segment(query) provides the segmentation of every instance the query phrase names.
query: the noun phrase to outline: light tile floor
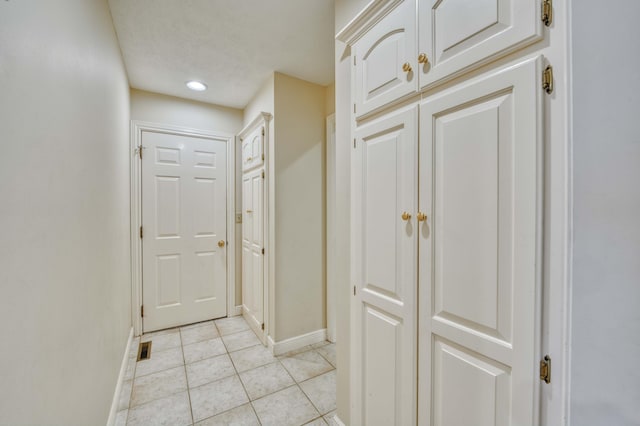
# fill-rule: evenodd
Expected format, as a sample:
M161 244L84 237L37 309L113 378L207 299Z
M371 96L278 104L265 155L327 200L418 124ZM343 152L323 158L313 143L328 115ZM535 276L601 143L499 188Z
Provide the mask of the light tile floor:
M335 385L336 379L335 345L327 342L312 345L275 358L261 343L242 317L231 317L148 334L133 340L116 419L117 426L131 425L195 425L199 426L232 425L296 426L301 425L335 425L333 418L336 407ZM151 359L136 362L138 343L151 340Z

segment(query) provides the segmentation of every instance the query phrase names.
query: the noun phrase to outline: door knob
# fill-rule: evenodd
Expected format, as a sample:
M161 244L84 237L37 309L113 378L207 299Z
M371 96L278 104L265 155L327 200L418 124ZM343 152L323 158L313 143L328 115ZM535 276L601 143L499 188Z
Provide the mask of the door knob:
M253 213L253 210L249 209L248 210L247 208L246 213L250 214L248 213Z
M421 222L426 221L427 217L427 215L421 212L418 212L417 217L418 221Z
M421 53L418 58L418 62L421 64L427 64L429 61L428 57L425 53Z
M411 67L410 63L407 62L403 64L402 69L403 71L408 73L412 71L412 67Z
M221 248L225 246L225 242L224 240L220 240L218 243L218 246Z
M403 212L401 217L402 217L403 220L407 221L411 218L411 214L407 213L408 212Z

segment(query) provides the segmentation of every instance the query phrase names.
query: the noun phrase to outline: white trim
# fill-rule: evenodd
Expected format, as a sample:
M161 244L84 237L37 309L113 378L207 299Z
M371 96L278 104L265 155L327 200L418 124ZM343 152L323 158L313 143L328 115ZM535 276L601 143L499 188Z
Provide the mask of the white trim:
M116 385L112 402L107 422L107 426L113 426L115 423L117 412L118 405L128 364L129 358L130 349L133 339L134 330L131 326L129 335L121 364L121 367Z
M237 305L233 307L233 308L228 314L228 316L238 316L242 315L242 305Z
M227 303L226 310L228 315L236 312L235 289L235 136L224 132L215 132L165 124L131 120L130 155L130 179L131 209L130 213L132 302L132 319L134 335L138 336L142 334L142 319L140 315L140 308L142 304L142 242L139 237L139 229L142 224L141 209L141 176L140 157L138 153L138 148L141 144L143 131L222 140L226 140L227 144L227 254Z
M346 425L338 416L336 412L333 417L333 421L339 426L346 426Z
M340 41L350 45L364 34L403 0L371 0L347 25L336 34L335 38Z
M321 329L312 332L297 336L277 342L274 342L271 336L268 336L268 347L275 356L281 355L304 347L310 345L326 341L327 333L327 329Z
M336 311L337 295L336 265L337 261L336 256L336 219L337 215L336 204L336 118L335 113L330 115L326 119L326 227L326 299L327 339L332 342L336 343Z

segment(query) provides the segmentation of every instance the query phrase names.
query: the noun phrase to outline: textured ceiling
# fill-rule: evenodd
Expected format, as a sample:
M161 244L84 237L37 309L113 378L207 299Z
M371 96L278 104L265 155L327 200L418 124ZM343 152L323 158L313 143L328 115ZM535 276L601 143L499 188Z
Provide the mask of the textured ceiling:
M134 88L243 109L273 70L322 85L329 85L334 79L334 21L333 0L108 0L131 85ZM194 92L186 88L185 82L192 79L205 82L209 88L204 92Z

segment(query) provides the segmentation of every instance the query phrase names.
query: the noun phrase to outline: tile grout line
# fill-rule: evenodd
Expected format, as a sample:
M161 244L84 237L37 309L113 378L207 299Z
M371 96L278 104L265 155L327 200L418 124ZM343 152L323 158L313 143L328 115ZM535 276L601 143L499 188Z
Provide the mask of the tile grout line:
M179 330L180 343L181 351L183 359L183 365L185 377L185 380L187 388L187 393L191 418L191 425L195 425L195 421L193 412L193 408L191 400L189 380L187 372L186 360L184 354L184 346L182 340L182 332L183 331Z

